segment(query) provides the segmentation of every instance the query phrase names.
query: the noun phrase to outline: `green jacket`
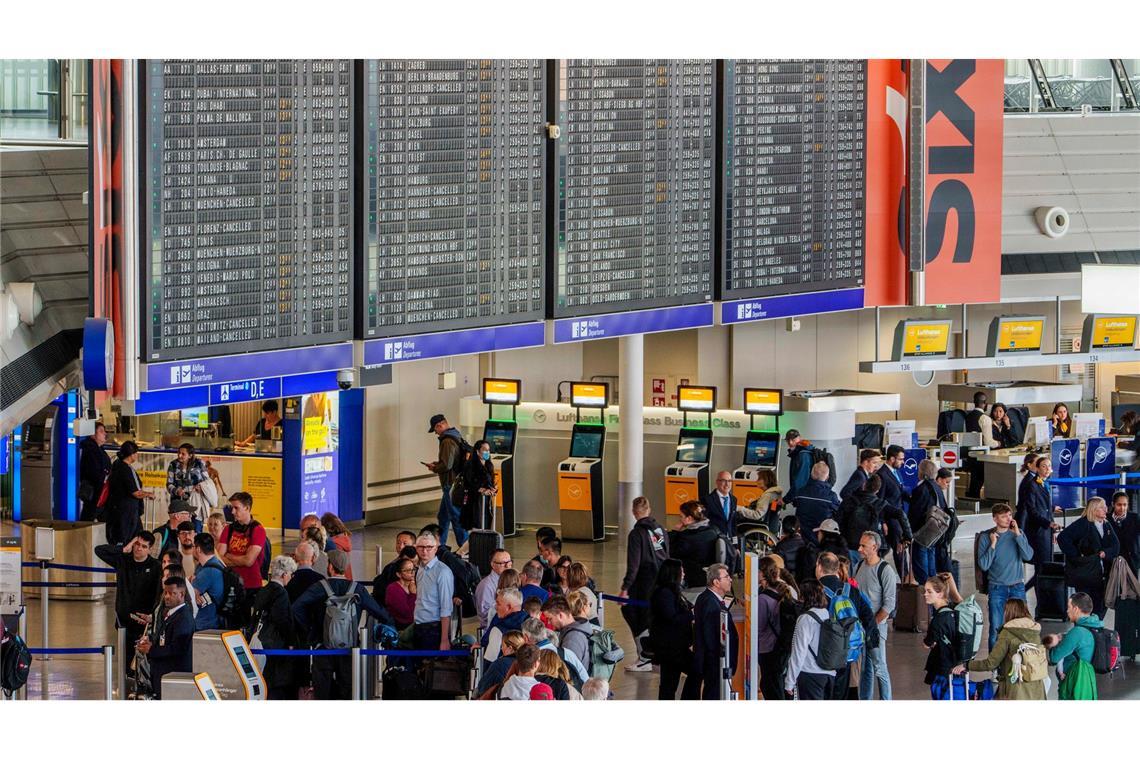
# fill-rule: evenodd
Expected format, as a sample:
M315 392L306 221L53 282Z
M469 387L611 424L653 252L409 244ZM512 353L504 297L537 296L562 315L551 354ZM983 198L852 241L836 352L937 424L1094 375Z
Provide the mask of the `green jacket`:
M1041 646L1041 626L1027 617L1006 621L1000 630L994 646L987 658L971 660L968 664L968 669L973 672L984 672L997 671L997 687L996 700L1046 700L1045 681L1011 683L1010 678L1013 668L1013 657L1019 646L1026 643Z
M1058 675L1062 672L1069 672L1078 659L1091 664L1095 643L1089 628L1103 628L1103 624L1097 615L1091 614L1079 619L1073 627L1065 633L1060 643L1049 652L1049 660L1050 664L1059 664Z

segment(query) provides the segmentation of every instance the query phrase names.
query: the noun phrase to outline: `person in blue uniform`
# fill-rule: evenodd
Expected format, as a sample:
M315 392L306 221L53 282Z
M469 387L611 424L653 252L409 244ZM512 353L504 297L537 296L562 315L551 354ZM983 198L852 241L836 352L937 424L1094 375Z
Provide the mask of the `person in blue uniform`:
M1026 585L1027 590L1035 587L1038 576L1044 564L1052 561L1053 551L1053 536L1059 527L1053 520L1054 509L1052 505L1050 489L1046 483L1052 471L1050 458L1045 455L1037 459L1033 466L1035 477L1024 479L1019 489L1018 512L1024 514L1024 523L1023 528L1033 553L1034 576Z

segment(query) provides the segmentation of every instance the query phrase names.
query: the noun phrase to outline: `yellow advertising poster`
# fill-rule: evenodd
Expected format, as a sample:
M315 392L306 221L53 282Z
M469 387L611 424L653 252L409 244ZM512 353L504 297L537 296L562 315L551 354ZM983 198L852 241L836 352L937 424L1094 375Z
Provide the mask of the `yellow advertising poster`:
M329 445L329 425L325 421L318 417L304 419L303 435L304 439L303 448L307 451L320 451L327 450Z
M282 463L281 458L259 457L247 457L241 459L241 488L253 497L255 518L266 528L282 528L282 494L283 490Z
M678 391L678 409L685 411L713 411L715 402L715 388L699 386L679 386Z
M1132 348L1135 343L1138 317L1134 316L1104 316L1106 317L1095 317L1091 344L1085 350L1091 350L1107 348Z
M943 323L908 324L905 329L902 356L909 357L946 355L948 349L951 325L948 321Z
M749 414L780 414L782 409L781 390L753 389L745 389L745 412Z
M1037 351L1041 349L1044 321L1040 319L1025 319L1023 320L1005 320L1000 323L997 348L999 353Z

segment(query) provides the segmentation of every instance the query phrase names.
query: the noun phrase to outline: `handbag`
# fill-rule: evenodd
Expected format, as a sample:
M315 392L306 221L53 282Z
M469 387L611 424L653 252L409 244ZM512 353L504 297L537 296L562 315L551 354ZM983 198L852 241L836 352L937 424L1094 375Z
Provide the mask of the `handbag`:
M946 533L949 529L951 521L950 514L935 505L930 510L923 525L913 534L913 542L925 548L933 547Z

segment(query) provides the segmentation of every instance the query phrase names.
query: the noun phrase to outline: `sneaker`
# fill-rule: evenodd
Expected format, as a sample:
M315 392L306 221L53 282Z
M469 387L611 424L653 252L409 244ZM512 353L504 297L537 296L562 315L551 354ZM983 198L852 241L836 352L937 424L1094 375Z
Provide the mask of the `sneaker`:
M624 669L627 672L651 672L653 669L653 664L647 660L638 660L637 662L626 665Z

